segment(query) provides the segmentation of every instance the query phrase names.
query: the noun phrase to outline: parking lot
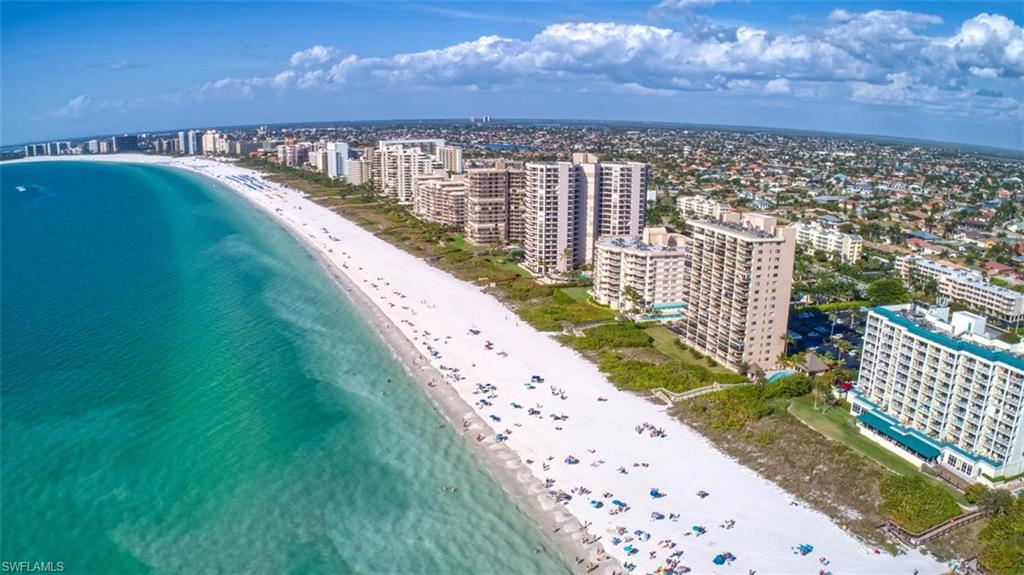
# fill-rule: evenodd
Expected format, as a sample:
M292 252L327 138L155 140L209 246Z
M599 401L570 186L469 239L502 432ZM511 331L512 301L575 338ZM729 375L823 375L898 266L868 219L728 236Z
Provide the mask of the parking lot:
M859 367L859 356L863 333L864 315L857 311L850 310L834 312L835 320L834 326L828 313L815 310L807 310L790 313L788 333L795 341L789 347L789 354L812 350L822 356L837 358L841 356L847 366L853 368ZM850 351L843 355L831 341L831 337L846 340L850 345Z

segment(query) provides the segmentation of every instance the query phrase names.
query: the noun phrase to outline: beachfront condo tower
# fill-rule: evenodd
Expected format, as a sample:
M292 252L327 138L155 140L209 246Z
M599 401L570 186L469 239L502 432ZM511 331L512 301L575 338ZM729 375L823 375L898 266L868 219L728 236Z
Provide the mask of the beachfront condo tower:
M974 482L996 483L998 477L1012 477L1024 471L1024 343L1010 343L999 338L1001 331L992 329L983 315L962 311L951 313L948 307L925 308L910 304L875 308L867 316L858 383L849 395L851 407L863 434L910 461L929 464L956 485Z
M414 140L380 140L378 148L379 155L374 155L374 162L379 162L380 177L373 182L379 182L380 191L388 197L407 205L413 203L414 183L415 177L433 174L434 169L442 169L443 165L438 157L439 150L444 147L444 139L418 139Z
M582 205L580 180L583 176L580 166L571 162L526 163L526 180L524 221L525 243L525 267L533 273L544 276L565 274L583 262L580 206Z
M465 240L476 245L504 243L508 238L510 184L511 172L503 166L466 170L467 190L466 195Z
M325 171L330 178L335 179L340 179L345 178L347 171L347 164L349 156L349 145L345 142L327 142L325 146L326 154L326 164Z
M662 227L644 228L642 236L603 236L596 242L593 263L593 282L590 292L596 302L650 320L678 320L684 306L687 279L685 274L688 258L686 237Z
M526 190L523 203L526 268L540 275L562 275L579 265L593 262L595 243L603 236L639 235L645 227L648 168L646 164L634 162L603 162L594 154L574 153L570 162L527 163L526 168Z
M689 257L684 275L686 279L685 311L678 325L681 340L733 369L756 366L763 370L775 369L785 349L783 338L787 329L795 252L795 233L792 228L778 226L775 218L764 214L732 212L724 215L721 221L688 220L684 231Z
M421 219L439 224L448 228L462 229L465 223L467 182L461 174L451 178L446 171L438 170L433 175L416 177L413 207L414 214Z

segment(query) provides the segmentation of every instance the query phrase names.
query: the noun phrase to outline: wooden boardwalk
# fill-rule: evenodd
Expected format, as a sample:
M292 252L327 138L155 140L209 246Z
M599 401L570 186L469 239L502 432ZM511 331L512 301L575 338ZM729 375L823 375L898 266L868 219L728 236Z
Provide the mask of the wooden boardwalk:
M916 547L928 541L954 530L984 518L990 514L989 510L979 509L961 515L921 533L911 533L891 521L887 521L877 527L884 533L890 534L911 547Z

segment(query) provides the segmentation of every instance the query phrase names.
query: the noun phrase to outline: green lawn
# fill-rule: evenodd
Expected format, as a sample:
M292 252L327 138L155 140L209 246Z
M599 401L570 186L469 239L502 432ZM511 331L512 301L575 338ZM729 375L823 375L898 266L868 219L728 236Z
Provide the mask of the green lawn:
M963 494L942 481L929 476L920 471L918 466L894 454L863 435L857 429L854 418L844 406L832 407L826 414L814 409L814 400L809 396L792 399L788 409L798 420L825 436L846 446L900 475L920 475L950 491L961 505L967 505Z
M850 447L894 472L905 475L916 473L919 468L887 450L859 433L853 418L844 407L834 407L824 414L819 410L815 410L813 399L806 397L793 399L788 410L802 422L827 437Z
M560 288L560 291L571 297L575 301L581 303L590 303L591 299L587 287L568 287L566 288Z
M705 359L698 359L689 351L684 349L677 344L678 336L666 327L662 326L656 326L644 330L654 339L654 346L658 351L671 358L676 359L690 365L700 366L716 374L732 374L732 371L720 365L709 367Z

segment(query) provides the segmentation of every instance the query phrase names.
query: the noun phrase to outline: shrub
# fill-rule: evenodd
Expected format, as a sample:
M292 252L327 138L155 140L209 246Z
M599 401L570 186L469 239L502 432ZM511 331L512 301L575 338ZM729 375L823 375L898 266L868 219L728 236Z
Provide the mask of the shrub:
M913 533L919 533L959 515L961 510L952 495L944 489L919 476L906 476L894 475L885 478L880 484L879 489L883 501L879 509L901 527Z
M981 546L979 561L984 568L994 575L1007 575L1024 573L1024 500L1017 498L1011 508L1003 516L994 517L980 533L978 539Z
M574 337L567 338L566 342L577 350L595 350L621 348L633 348L650 347L654 340L642 329L634 323L615 323L596 327L584 330L585 337L578 338Z
M552 294L553 290L551 287L538 284L530 278L518 278L505 284L504 286L505 295L510 299L517 301L524 301L548 296Z
M735 383L739 377L731 374L714 374L702 367L674 360L656 364L633 360L625 360L612 353L603 353L599 362L599 368L608 375L609 380L621 389L636 391L664 388L676 393L683 392L716 382L727 383Z
M986 486L979 483L975 483L967 487L964 491L964 495L967 502L973 505L977 505L983 502L989 491Z
M712 428L737 430L748 424L774 413L773 399L803 396L809 392L813 384L811 378L803 375L793 375L776 380L770 384L743 386L710 393L690 400L690 408L702 414ZM746 380L741 376L731 374L732 382L741 382Z

